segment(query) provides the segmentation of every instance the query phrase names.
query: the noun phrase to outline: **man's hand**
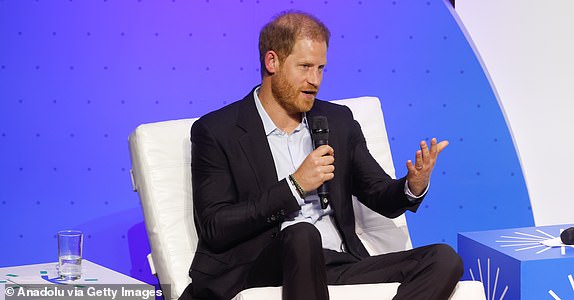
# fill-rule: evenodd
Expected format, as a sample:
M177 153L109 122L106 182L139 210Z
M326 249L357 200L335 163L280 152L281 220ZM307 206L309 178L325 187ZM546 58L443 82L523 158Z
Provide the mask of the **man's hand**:
M407 177L409 190L416 196L420 196L424 192L428 185L430 180L430 176L435 165L439 153L448 146L448 141L443 141L437 144L436 138L432 138L431 142L430 151L425 141L421 141L420 146L421 150L416 151L416 159L414 165L411 160L408 160L406 164L408 171Z
M334 176L334 155L333 157L334 152L333 148L328 145L322 145L310 153L305 159L293 175L303 190L307 192L317 189L322 184L326 181L331 180Z

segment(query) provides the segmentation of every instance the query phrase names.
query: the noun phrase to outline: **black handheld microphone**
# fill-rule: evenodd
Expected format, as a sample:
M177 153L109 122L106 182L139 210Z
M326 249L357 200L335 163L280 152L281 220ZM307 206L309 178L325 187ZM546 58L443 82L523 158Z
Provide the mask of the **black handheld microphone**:
M319 146L328 144L329 132L328 122L326 116L314 116L311 120L311 134L315 150ZM329 199L328 182L326 182L317 188L318 197L319 196L322 209L326 209L329 204Z
M570 245L574 245L574 227L570 227L562 232L560 235L561 240L563 244Z

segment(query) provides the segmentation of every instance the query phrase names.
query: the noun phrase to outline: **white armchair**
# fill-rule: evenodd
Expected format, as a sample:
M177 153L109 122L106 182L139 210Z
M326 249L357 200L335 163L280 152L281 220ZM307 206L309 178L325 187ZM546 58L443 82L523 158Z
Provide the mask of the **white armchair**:
M160 284L171 284L171 299L177 299L191 281L187 274L196 249L198 239L193 220L191 176L191 155L190 128L195 119L183 119L139 125L129 137L129 144L132 163L132 180L141 200L151 251L148 260L152 270L159 278ZM408 249L412 247L405 216L389 219L379 215L354 200L356 220L356 231L367 249L372 255ZM389 175L394 177L395 173L379 99L371 96L351 99L332 101L348 106L361 126L371 153ZM330 296L333 300L357 298L363 300L376 299L391 299L396 293L399 283L382 283L378 284L346 285L329 286ZM461 281L449 299L454 300L484 300L485 296L482 283L474 281ZM267 287L244 290L233 299L239 300L256 300L281 299L281 287Z

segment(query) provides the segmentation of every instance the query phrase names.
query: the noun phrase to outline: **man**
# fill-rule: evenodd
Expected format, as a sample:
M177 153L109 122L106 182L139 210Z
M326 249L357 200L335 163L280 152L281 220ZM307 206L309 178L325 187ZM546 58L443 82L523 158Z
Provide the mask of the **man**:
M243 289L262 286L283 286L283 299L329 299L327 285L388 282L402 282L395 299L447 299L462 274L461 258L447 245L434 245L401 252L370 257L355 233L351 195L375 211L389 217L396 217L408 210L415 211L425 195L438 154L449 143L432 140L430 148L422 141L414 162L407 161L408 175L404 178L394 181L380 167L369 153L361 130L348 108L315 99L322 80L330 32L322 23L312 16L298 12L287 12L278 16L261 30L259 46L263 82L243 99L202 117L192 126L192 169L195 221L200 241L190 271L192 282L181 299L230 299ZM329 144L313 149L308 122L316 115L326 116L330 122ZM327 181L330 189L330 205L325 209L321 208L316 189Z

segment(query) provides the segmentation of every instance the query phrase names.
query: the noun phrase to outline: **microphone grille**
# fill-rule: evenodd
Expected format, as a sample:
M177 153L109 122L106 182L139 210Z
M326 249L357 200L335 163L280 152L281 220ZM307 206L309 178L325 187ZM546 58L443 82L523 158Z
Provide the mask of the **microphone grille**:
M311 120L311 129L314 131L318 131L327 130L329 129L327 117L323 116L313 116Z

